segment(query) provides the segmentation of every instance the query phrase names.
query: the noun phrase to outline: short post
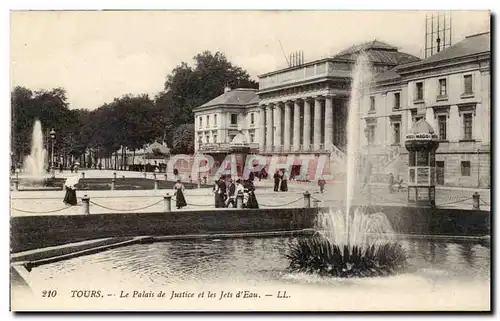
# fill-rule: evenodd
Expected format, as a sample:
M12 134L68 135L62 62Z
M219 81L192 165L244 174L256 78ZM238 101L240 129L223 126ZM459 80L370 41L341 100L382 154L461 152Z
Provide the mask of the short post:
M190 174L189 177L189 183L192 183L192 178Z
M480 210L480 194L477 192L476 192L472 195L473 203L473 209L478 210Z
M311 195L310 194L307 190L306 193L305 191L303 195L304 197L304 206L305 208L309 208L311 207L310 204L311 206L310 199Z
M117 177L117 175L115 171L113 174L113 178L116 179Z
M83 214L90 214L89 210L90 198L86 195L85 194L82 198L82 204Z
M156 173L153 173L153 178L155 181L157 177Z
M164 197L164 212L171 212L171 200L172 196L167 193Z
M236 208L241 209L243 208L243 201L244 197L243 193L239 192L236 197Z
M19 181L17 178L15 181L15 190L18 191L19 189Z
M83 172L81 174L83 180L85 177L85 173Z
M164 175L165 179L166 182L168 177L167 175L166 172Z
M157 190L158 188L158 181L155 176L154 183L154 190Z
M115 190L116 186L116 180L114 177L111 181L111 190Z
M201 181L199 178L197 181L197 187L198 189L201 188Z
M206 185L207 183L207 178L206 174L203 178L203 184Z
M147 174L144 170L143 175L143 177L146 178L147 176Z

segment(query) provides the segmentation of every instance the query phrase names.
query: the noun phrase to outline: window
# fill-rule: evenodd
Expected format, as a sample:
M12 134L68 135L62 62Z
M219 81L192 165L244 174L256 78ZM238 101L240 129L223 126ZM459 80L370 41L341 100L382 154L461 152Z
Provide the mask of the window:
M254 134L250 134L250 143L254 143Z
M209 115L207 115L206 118L206 126L209 127L210 127Z
M213 142L216 143L217 143L217 136L215 133L213 136Z
M254 113L251 113L250 116L250 120L251 124L254 124Z
M200 115L199 120L199 127L202 128L203 126L203 119Z
M423 86L423 82L418 82L417 81L416 86L415 100L422 100L424 99Z
M464 75L464 93L465 95L469 95L473 94L473 88L472 79L472 75Z
M463 121L464 135L464 139L467 140L472 140L472 113L467 113L463 114Z
M414 119L414 124L415 124L422 119L423 119L423 116L416 116Z
M237 125L237 114L231 114L231 125Z
M394 137L394 144L400 144L401 138L401 124L399 123L393 123Z
M209 135L206 135L206 142L208 145L209 141Z
M392 108L396 109L400 109L401 105L400 102L401 104L400 97L400 93L394 93L394 107Z
M214 115L214 125L217 126L217 115Z
M201 144L202 144L202 135L199 135L198 138L198 143Z
M374 112L375 110L375 98L374 96L370 96L370 107L369 112Z
M445 115L439 115L438 118L439 137L440 140L446 140L447 138L447 116Z
M438 97L446 97L447 95L447 84L446 79L442 78L444 79L439 79L439 90Z
M464 176L471 176L471 166L470 161L461 161L461 175Z

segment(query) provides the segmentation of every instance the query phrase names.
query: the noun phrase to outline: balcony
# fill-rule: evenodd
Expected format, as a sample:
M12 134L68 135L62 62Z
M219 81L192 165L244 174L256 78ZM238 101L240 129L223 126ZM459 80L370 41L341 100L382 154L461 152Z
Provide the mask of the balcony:
M253 152L257 152L259 148L259 144L257 143L241 144L241 145L226 143L207 143L205 144L200 144L199 149L200 152L226 153L230 153L232 148L240 146L243 147L250 147L250 151Z

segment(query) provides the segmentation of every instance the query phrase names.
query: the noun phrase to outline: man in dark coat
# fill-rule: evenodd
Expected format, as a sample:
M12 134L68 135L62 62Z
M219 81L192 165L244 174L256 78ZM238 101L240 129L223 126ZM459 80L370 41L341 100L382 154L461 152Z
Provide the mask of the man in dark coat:
M274 184L274 190L275 192L279 191L281 178L279 169L278 171L277 169L274 175L273 174Z
M232 204L233 208L236 208L236 196L235 194L236 190L236 186L231 178L230 180L229 178L229 183L227 187L227 194L226 207L229 207L229 204Z

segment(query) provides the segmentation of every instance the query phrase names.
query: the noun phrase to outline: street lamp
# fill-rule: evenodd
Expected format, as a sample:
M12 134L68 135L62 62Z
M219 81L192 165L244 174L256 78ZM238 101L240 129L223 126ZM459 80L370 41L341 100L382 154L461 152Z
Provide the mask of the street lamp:
M51 142L52 143L51 148L51 163L50 161L52 173L52 177L55 177L54 160L54 145L56 136L56 132L55 132L54 128L52 128L49 134L50 134Z

